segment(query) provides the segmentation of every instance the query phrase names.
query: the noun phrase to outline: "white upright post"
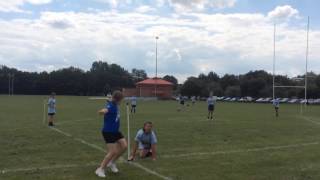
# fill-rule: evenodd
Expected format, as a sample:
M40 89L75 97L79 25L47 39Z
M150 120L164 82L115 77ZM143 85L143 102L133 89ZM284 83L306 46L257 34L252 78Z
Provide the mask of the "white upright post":
M307 93L308 77L308 56L309 52L308 54L309 48L309 17L308 15L307 30L307 37L306 41L307 39L306 52L305 67L305 108L307 104Z
M275 60L276 61L275 43L276 39L275 41L276 33L276 25L274 22L274 32L273 36L274 34L273 41L273 101L275 98L275 62L276 64Z
M128 142L127 155L129 160L130 156L130 142L131 144L130 137L130 116L129 112L130 114L129 109L129 105L127 102L126 106L127 116L127 130Z

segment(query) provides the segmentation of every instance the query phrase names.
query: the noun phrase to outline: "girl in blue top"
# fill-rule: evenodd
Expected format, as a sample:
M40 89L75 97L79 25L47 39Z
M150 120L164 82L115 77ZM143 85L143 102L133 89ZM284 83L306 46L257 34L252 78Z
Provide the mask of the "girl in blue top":
M107 103L105 108L101 109L98 113L104 116L104 122L102 130L102 134L106 144L107 144L107 154L104 158L100 165L100 166L95 172L97 176L102 177L106 177L105 172L105 167L109 167L113 173L118 173L119 170L117 168L115 162L125 151L127 148L127 141L119 130L120 126L120 114L119 105L124 97L120 91L115 91L112 96L112 101L108 102Z

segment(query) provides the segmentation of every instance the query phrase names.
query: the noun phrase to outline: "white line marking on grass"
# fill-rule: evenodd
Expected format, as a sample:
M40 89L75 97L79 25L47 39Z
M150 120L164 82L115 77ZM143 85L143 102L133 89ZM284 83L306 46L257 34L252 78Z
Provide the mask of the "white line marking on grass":
M307 117L301 116L301 118L314 124L320 125L320 122L312 120L312 119Z
M72 135L68 133L66 133L54 127L49 127L50 129L55 131L68 137L72 137Z
M214 155L227 154L242 153L253 152L257 152L273 150L278 150L295 148L309 146L315 145L319 145L319 142L312 142L308 143L305 143L288 145L276 146L269 146L260 148L244 149L235 150L225 151L204 152L192 153L181 154L169 155L164 155L160 157L167 158L173 158L186 157L197 156Z
M86 118L88 119L73 120L65 121L56 123L54 124L58 125L69 123L80 122L88 121L92 121L94 119L90 118Z
M156 172L147 168L146 167L141 165L141 164L134 162L128 162L128 164L130 164L145 171L146 172L147 172L165 180L172 180L172 178L168 177L167 177Z
M61 165L56 165L40 167L21 168L11 169L4 169L0 171L3 174L10 173L23 172L30 171L47 170L67 168L72 168L83 167L87 167L97 165L97 163L91 163L87 164L81 164L83 165L77 164Z
M64 132L63 131L58 129L54 127L53 127L49 129L51 129L59 133L68 137L70 137L74 140L82 143L83 144L95 149L106 153L106 150L94 144L89 143L82 139L78 138L74 138L71 134ZM129 164L133 165L133 166L145 171L146 172L150 174L154 175L162 179L167 180L172 180L172 178L168 177L167 177L156 172L136 162L130 162ZM124 159L122 157L120 160L124 161Z

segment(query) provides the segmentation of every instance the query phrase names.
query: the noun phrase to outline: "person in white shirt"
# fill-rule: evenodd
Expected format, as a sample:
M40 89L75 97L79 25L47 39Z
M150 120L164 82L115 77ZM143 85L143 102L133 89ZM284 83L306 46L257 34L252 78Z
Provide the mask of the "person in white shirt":
M207 100L208 108L208 121L209 119L213 120L213 113L215 109L216 100L212 95L210 96L209 96Z
M131 96L131 113L136 113L137 101L137 97L133 96L132 98Z

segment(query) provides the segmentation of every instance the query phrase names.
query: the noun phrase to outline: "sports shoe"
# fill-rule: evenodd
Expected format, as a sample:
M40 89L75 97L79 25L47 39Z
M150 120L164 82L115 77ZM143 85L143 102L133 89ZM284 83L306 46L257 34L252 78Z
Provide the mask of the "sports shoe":
M119 172L118 168L117 168L115 163L109 163L107 167L109 167L113 173L118 173Z
M96 169L95 173L98 177L105 178L106 176L105 171L101 168L100 167Z

